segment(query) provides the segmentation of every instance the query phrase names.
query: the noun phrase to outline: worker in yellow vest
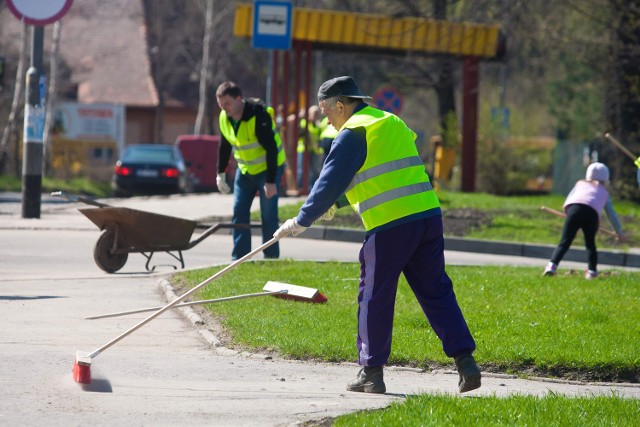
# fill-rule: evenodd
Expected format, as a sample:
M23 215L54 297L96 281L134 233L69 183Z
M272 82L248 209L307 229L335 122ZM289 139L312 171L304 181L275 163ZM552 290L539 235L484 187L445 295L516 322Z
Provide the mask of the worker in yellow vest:
M322 130L321 125L321 116L319 107L315 105L309 108L308 115L308 122L302 113L299 125L299 134L297 148L297 185L300 190L303 186L303 176L305 164L305 153L308 152L309 166L308 177L309 189L311 189L316 180L322 166L322 152L319 143Z
M454 359L459 375L459 392L465 392L481 387L481 374L472 354L476 346L456 299L452 282L445 270L443 228L440 205L415 145L416 134L397 116L367 105L363 100L371 98L362 94L354 79L348 75L329 80L321 85L318 92L319 106L338 132L317 182L296 217L286 221L273 236L281 238L290 234L295 236L306 230L315 220L332 218L336 203L344 193L349 203L362 219L365 229L365 238L359 256L361 266L358 297L358 332L357 336L358 362L362 367L356 378L347 384L347 390L357 392L384 393L383 367L388 361L391 349L395 299L400 273L404 275L434 331L441 341L444 352Z
M217 101L220 108L219 123L221 138L218 151L217 184L221 193L229 193L231 189L227 182L226 171L232 150L238 166L235 174L233 192L234 196L232 224L250 224L250 208L256 193L259 193L262 226L263 242L268 242L279 225L278 212L278 188L284 168L285 156L280 137L275 130L275 122L266 107L256 100L244 99L240 88L234 82L228 81L219 85L216 92ZM233 242L232 259L236 260L251 252L251 229L233 228ZM279 247L277 243L264 250L264 258L279 258Z
M322 150L323 154L322 165L324 163L329 153L332 144L338 132L334 126L328 122L328 118L326 116L321 120L321 125L322 131L320 135L320 146Z

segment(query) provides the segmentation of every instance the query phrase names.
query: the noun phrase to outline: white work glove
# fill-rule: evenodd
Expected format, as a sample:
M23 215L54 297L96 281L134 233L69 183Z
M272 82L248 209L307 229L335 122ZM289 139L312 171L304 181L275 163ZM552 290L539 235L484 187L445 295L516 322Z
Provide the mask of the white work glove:
M333 219L338 208L337 207L334 203L320 218L320 219L328 221Z
M220 192L224 194L228 194L231 192L231 188L229 186L226 181L226 173L218 173L217 176L216 180L217 186Z
M272 236L279 239L288 235L296 236L305 231L309 227L305 227L298 224L296 218L288 219Z

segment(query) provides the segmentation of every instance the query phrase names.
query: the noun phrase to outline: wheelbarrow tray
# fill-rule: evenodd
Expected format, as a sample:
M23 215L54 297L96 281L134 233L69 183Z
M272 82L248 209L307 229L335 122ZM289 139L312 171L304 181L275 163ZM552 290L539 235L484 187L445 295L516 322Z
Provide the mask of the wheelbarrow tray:
M78 209L101 230L112 228L117 228L118 235L122 237L127 247L127 252L179 251L188 249L201 240L191 243L191 237L197 225L195 221L122 207L101 207Z
M249 224L218 223L211 226L203 232L196 238L192 240L192 234L198 225L195 221L122 207L114 207L100 203L98 208L87 208L78 210L103 231L94 248L94 260L101 269L109 273L114 273L124 266L130 253L140 253L147 259L145 267L148 271L153 271L155 267L150 267L151 258L155 252L165 252L179 262L183 269L185 265L182 251L192 248L220 228L250 228Z
M221 228L232 229L251 228L254 224L243 224L217 223L210 226L196 238L192 240L192 234L199 224L195 221L123 207L115 207L81 196L69 195L59 191L51 194L75 202L81 202L95 207L78 210L95 224L102 232L94 248L94 259L100 268L109 273L113 273L119 270L126 263L129 253L141 253L147 260L145 266L147 270L151 271L156 267L150 268L149 264L154 253L160 251L168 254L180 262L182 268L184 268L184 259L181 251L191 248Z

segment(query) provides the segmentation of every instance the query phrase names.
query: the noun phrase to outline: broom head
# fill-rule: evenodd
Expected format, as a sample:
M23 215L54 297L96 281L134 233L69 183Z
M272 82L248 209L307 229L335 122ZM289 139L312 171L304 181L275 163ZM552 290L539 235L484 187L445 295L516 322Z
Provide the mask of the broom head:
M329 299L315 288L305 287L286 283L273 281L268 281L266 285L264 286L263 291L270 292L277 292L285 290L288 292L282 294L274 295L278 298L315 303L325 303Z
M75 357L73 368L73 377L74 381L79 383L86 384L91 384L91 375L90 370L91 362L91 358L87 357L85 352L77 351Z

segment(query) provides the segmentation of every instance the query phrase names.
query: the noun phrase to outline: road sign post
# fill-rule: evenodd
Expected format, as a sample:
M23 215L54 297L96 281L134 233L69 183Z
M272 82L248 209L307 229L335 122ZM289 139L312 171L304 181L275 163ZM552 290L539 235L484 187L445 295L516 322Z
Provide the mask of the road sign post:
M22 218L40 218L42 179L43 139L45 111L40 99L40 72L42 68L43 26L33 26L32 31L32 42L31 65L26 74L26 86L23 141L22 184Z
M60 19L71 8L72 0L52 0L45 2L37 2L30 0L7 0L6 4L10 11L20 20L27 24L32 25L32 36L31 65L26 74L26 97L24 119L22 177L22 218L40 218L42 179L43 144L45 113L44 90L42 67L44 26Z

